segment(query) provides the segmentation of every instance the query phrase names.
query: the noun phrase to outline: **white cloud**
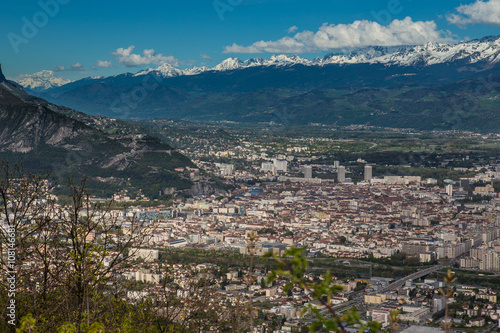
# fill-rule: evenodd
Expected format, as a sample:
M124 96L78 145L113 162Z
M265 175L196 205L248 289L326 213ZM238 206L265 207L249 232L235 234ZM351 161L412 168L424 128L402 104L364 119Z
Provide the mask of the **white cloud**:
M69 70L72 71L84 71L83 65L80 63L76 63L74 64L73 64Z
M66 70L65 66L61 65L59 65L55 67L53 71L55 72L64 71Z
M478 0L474 3L469 5L462 5L456 8L457 14L448 14L446 17L449 22L455 24L459 26L465 26L468 24L472 24L476 23L480 24L500 26L500 0L494 0L484 1Z
M66 68L65 66L61 65L55 66L57 67L53 69L54 72L71 71L84 71L84 68L82 64L77 62L78 63L72 64L70 68Z
M119 63L126 67L133 67L143 65L147 65L152 64L161 65L166 63L174 66L178 66L179 64L178 60L172 56L166 56L162 54L156 54L154 49L147 49L143 50L142 55L138 54L133 54L132 52L136 46L131 45L127 49L121 48L117 49L116 51L111 53L111 55L116 56Z
M213 59L209 56L206 54L201 54L200 56L201 58L209 61L213 61Z
M298 29L298 27L294 25L294 26L291 27L287 29L288 34L289 33L293 33L297 31Z
M100 68L108 68L112 67L112 63L111 61L107 61L97 60L97 67Z
M276 53L296 53L343 50L372 46L391 46L424 44L428 42L451 42L451 38L445 36L445 32L438 30L435 21L420 21L414 22L409 16L402 20L394 20L387 26L383 26L376 22L364 20L358 20L350 24L340 24L336 25L325 23L315 32L309 31L300 32L291 37L286 36L276 41L258 41L249 46L242 46L235 44L225 47L224 53L261 53L265 52Z
M289 37L285 37L277 41L261 41L253 43L251 46L246 47L234 44L230 46L226 46L224 53L261 53L265 52L274 53L303 53L308 51L307 47L301 42L293 38Z

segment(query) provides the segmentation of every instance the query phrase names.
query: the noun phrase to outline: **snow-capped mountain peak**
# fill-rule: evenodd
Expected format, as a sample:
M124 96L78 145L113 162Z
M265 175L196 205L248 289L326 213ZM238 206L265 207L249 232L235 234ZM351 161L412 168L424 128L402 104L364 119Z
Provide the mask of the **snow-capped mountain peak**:
M243 62L243 66L246 67L263 66L265 63L267 61L260 57L258 57L254 58L248 59Z
M271 66L279 66L294 65L299 64L310 65L311 61L307 59L303 58L302 58L297 55L277 54L279 55L274 55L270 57L270 59L266 61L266 65Z
M184 75L197 75L207 71L211 70L211 69L205 66L199 67L195 66L184 70Z
M400 66L404 67L415 66L427 66L458 61L469 63L485 62L491 64L500 62L500 36L492 36L474 40L466 41L455 44L445 44L429 43L422 45L385 47L379 46L363 48L347 53L330 53L323 57L310 60L297 55L281 54L272 55L268 60L260 57L253 58L243 61L238 58L228 58L212 68L206 67L193 67L185 69L181 69L167 63L163 64L156 68L144 70L134 74L129 73L125 75L138 76L153 74L163 78L177 77L185 75L196 75L206 72L222 72L254 67L281 67L299 65L314 66L363 64L382 64L388 66ZM23 75L16 81L23 86L31 89L42 90L63 85L72 81L55 76L53 71L43 71L30 75Z
M67 84L73 81L56 76L53 71L49 70L44 70L42 71L28 75L22 75L13 80L25 88L27 88L36 91L40 91L48 89L54 87L58 87Z
M180 76L185 74L184 71L170 64L166 63L164 63L157 68L155 69L150 69L139 72L134 75L135 76L139 76L148 74L153 72L163 77L164 78Z
M491 37L484 39L467 41L454 44L448 44L428 43L423 45L399 47L372 47L354 51L346 55L340 54L322 58L322 64L335 63L379 63L388 65L407 66L412 66L419 65L426 66L450 62L460 60L470 63L475 63L481 61L486 61L491 63L495 63L499 61L500 49L500 37Z
M273 66L291 66L299 64L309 66L321 66L333 64L344 65L365 63L372 64L378 63L393 66L426 66L460 60L472 63L483 61L493 63L500 62L500 36L493 36L476 40L466 41L455 44L448 44L428 43L423 45L386 47L380 46L369 47L355 50L349 53L330 53L323 57L310 60L297 55L281 54L272 55L268 60L260 57L253 58L243 61L238 58L227 58L213 68L203 67L194 67L182 70L169 65L163 65L158 68L140 72L135 75L142 75L159 70L164 78L183 75L195 75L209 71L227 71L260 66L266 67Z
M230 58L226 59L216 66L213 69L217 71L224 71L238 69L243 67L243 62L238 58Z

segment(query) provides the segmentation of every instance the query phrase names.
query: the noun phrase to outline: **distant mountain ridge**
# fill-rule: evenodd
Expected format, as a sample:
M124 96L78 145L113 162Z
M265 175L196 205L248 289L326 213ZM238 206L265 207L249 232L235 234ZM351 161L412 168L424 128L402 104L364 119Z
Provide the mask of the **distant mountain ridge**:
M148 196L159 197L164 189L190 190L194 184L174 170L178 167L195 166L189 159L158 139L141 134L109 134L95 129L82 122L60 113L57 107L35 97L30 96L5 79L0 69L0 160L6 160L12 163L22 163L27 171L42 174L51 174L53 179L63 184L69 176L76 180L87 178L89 187L93 190L108 196L118 189L127 188L133 192L140 191Z
M49 70L45 70L38 72L31 75L25 75L15 81L23 87L35 92L43 91L51 88L58 87L72 82L74 81L55 76L54 72Z
M260 57L250 59L243 61L237 58L229 58L212 68L204 67L195 67L184 70L179 69L175 70L173 66L166 64L157 68L139 72L135 75L144 75L155 71L164 77L173 77L183 75L194 75L209 71L224 71L263 66L291 66L295 65L316 66L321 66L333 64L343 65L358 64L383 64L393 66L426 66L456 61L460 60L470 63L485 61L492 63L500 62L500 36L491 36L480 39L476 39L455 44L428 43L424 45L387 47L376 46L358 49L348 53L331 53L319 58L311 60L295 55L289 55L285 54L273 55L267 60Z
M273 55L267 60L260 57L250 59L243 61L237 58L228 58L212 68L206 67L194 67L183 70L168 64L164 64L155 69L150 69L138 72L133 76L139 76L154 73L165 78L186 75L196 75L206 72L215 71L215 72L235 70L253 67L286 66L302 65L307 66L323 66L333 64L341 65L360 64L382 64L392 66L428 66L461 60L467 63L475 63L483 61L493 64L500 62L500 36L492 36L453 44L428 43L424 45L392 47L369 47L356 50L349 53L331 53L319 58L311 60L295 55L289 55L285 54Z
M377 63L395 66L427 66L457 61L461 60L466 63L475 63L483 61L493 64L500 62L500 36L492 36L453 44L428 43L424 45L397 47L372 47L359 50L350 53L346 55L340 54L330 54L316 61L322 65L328 64Z
M483 132L498 131L500 115L500 36L494 36L450 45L428 43L422 46L384 47L372 47L345 54L331 54L312 60L304 59L296 55L275 55L267 59L255 58L244 61L236 58L228 58L213 68L195 67L184 70L165 64L154 69L105 77L83 79L37 93L41 97L51 102L90 114L118 118L148 119L153 118L173 118L204 121L269 122L284 124L301 124L317 123L342 126L355 124L391 127L411 127L421 130L442 130L457 129Z
M369 47L356 50L349 53L331 53L319 58L311 60L295 55L280 54L271 56L268 60L260 57L253 58L243 61L237 58L229 58L224 60L219 64L213 67L193 67L185 69L181 69L169 64L163 64L158 67L140 71L134 74L128 74L135 77L154 74L163 78L197 75L207 72L221 72L255 67L288 66L300 65L309 66L322 66L334 64L341 65L364 64L381 64L391 66L427 66L462 60L466 63L475 63L483 61L493 64L500 62L500 36L491 36L453 44L428 43L424 45L392 47ZM55 76L53 71L46 70L27 76L17 81L22 86L34 91L39 92L64 85L73 82ZM100 80L104 77L89 77L84 80Z

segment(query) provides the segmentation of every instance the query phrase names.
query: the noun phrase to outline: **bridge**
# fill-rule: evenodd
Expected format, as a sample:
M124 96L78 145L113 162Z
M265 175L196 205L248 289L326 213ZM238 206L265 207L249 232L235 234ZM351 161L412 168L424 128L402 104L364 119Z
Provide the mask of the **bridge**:
M426 268L418 271L395 281L387 286L379 290L361 294L350 301L333 306L331 307L335 310L346 308L350 308L360 303L364 302L364 295L372 295L384 293L397 289L401 287L408 281L417 279L429 274L440 270L450 265L450 263L445 264L441 264Z

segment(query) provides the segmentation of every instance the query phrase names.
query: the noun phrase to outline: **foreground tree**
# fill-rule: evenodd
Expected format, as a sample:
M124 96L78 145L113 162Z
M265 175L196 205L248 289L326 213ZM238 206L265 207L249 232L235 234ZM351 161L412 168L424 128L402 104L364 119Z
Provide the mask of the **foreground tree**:
M111 202L104 205L92 203L83 180L78 186L69 181L68 185L71 195L71 201L65 206L56 205L49 193L51 189L47 178L24 173L24 168L3 163L0 167L0 216L2 220L0 236L2 243L1 251L7 255L1 256L2 278L10 271L15 271L15 296L9 295L7 281L3 278L0 285L0 302L6 305L12 298L16 303L16 326L24 315L31 314L43 331L55 331L58 323L64 322L88 325L107 317L106 309L109 305L109 296L114 291L110 286L121 278L121 272L134 253L134 249L144 245L153 230L153 226L143 224L136 219L123 220L111 210ZM13 330L13 325L0 327L2 331ZM13 244L10 259L8 254L9 244ZM6 319L5 307L2 307L2 319ZM2 320L0 325L6 325L7 320Z
M14 300L16 310L15 316L7 317L6 307L2 306L0 320L0 331L15 331L14 325L7 324L8 320L18 323L20 317L26 314L24 303L36 304L36 309L40 304L38 294L42 295L46 300L48 290L54 286L50 280L47 270L40 270L33 265L33 258L42 250L43 244L39 243L38 237L43 229L48 230L55 212L55 205L49 193L51 189L47 178L25 173L23 167L18 165L11 166L6 162L1 162L0 167L0 262L2 276L0 283L0 304L5 305ZM20 290L29 290L36 291L31 295L23 294ZM7 275L12 283L7 281ZM14 290L10 289L13 284Z
M204 332L208 331L229 332L243 332L248 326L243 302L236 300L228 303L217 291L218 286L207 276L196 272L181 281L175 281L173 272L164 275L162 284L151 285L145 297L129 297L128 291L137 289L135 283L125 279L123 273L130 268L137 249L146 245L155 229L155 225L145 224L135 218L124 218L123 213L111 210L112 202L101 204L93 203L83 181L78 184L69 181L70 201L62 205L54 202L50 193L51 188L47 179L24 173L22 167L11 167L5 163L0 166L0 206L2 251L9 251L6 245L14 235L15 251L12 268L16 270L15 300L16 304L16 316L12 325L7 322L6 304L10 303L9 288L3 273L0 285L0 332L68 332ZM1 256L1 269L4 274L9 269L9 256Z
M151 307L154 319L154 325L158 332L167 333L177 332L182 333L201 332L244 332L248 327L248 318L245 314L245 303L237 296L231 302L218 292L218 286L207 272L198 272L191 266L190 272L182 277L175 277L174 271L169 269L165 270L160 290L156 289L151 295L153 300Z
M77 314L74 320L81 321L85 315L88 324L91 320L91 308L95 309L97 304L91 303L100 298L96 295L102 295L105 291L109 291L109 285L116 283L121 277L125 265L135 253L136 249L144 245L148 240L154 229L154 226L146 225L134 218L127 220L120 219L117 213L111 210L112 201L104 205L92 203L85 186L85 180L78 185L70 184L72 202L66 209L62 209L58 217L61 242L64 244L65 258L64 262L67 273L56 277L57 281L65 288L67 297L66 304L73 304L68 310Z
M325 314L320 307L309 303L303 308L302 315L309 313L313 313L317 320L310 327L310 332L314 332L321 327L330 332L346 333L345 325L356 325L360 326L359 333L369 329L373 332L377 332L381 329L381 324L375 321L369 321L362 324L360 316L355 308L349 309L342 315L338 315L331 305L331 297L344 289L342 287L334 284L330 272L327 270L320 282L316 283L310 282L304 277L309 265L304 253L306 248L298 248L292 247L285 251L283 258L289 257L289 260L279 258L274 254L268 254L267 257L273 257L278 263L278 269L271 271L267 278L267 284L271 283L276 280L278 276L286 278L290 281L283 287L286 293L294 287L298 287L308 293L311 299L319 302L326 311Z
M445 288L440 288L439 291L445 299L445 312L444 319L440 322L444 332L448 332L451 328L452 324L452 320L449 316L449 301L452 297L454 291L452 285L458 279L454 275L450 269L448 268L447 273L443 279L445 283Z

